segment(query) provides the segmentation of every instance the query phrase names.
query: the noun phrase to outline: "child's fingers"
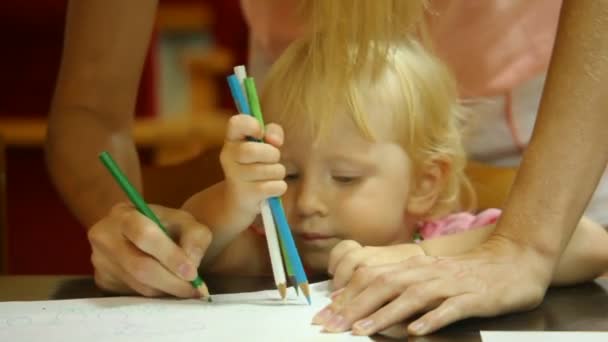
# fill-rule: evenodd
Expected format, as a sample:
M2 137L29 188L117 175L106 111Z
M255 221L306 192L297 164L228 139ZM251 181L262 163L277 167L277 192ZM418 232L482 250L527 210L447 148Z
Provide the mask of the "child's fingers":
M344 240L339 243L334 247L330 253L328 265L328 273L331 275L335 274L335 271L342 258L348 254L348 253L359 249L363 247L356 241L352 240Z
M332 282L334 288L338 289L344 287L351 280L353 276L355 271L360 267L369 256L364 249L358 249L348 253L340 259L340 262L336 265L333 276Z
M281 180L285 179L286 171L285 167L281 164L251 164L247 165L237 165L238 171L242 176L241 180L251 182L264 181Z
M271 197L277 197L283 195L287 189L287 185L285 181L282 180L278 181L265 181L253 183L254 185L254 191L261 196L261 199L265 199Z
M271 123L266 126L265 131L264 137L264 141L276 147L280 147L283 143L284 139L284 134L283 130L281 126L277 124Z
M234 145L234 149L235 161L240 164L263 163L270 164L280 162L280 150L272 145L255 142L244 142Z
M242 114L238 114L240 115L235 115L230 118L228 123L226 135L226 141L242 141L248 137L252 137L258 139L262 139L263 135L263 132L257 120L250 116Z

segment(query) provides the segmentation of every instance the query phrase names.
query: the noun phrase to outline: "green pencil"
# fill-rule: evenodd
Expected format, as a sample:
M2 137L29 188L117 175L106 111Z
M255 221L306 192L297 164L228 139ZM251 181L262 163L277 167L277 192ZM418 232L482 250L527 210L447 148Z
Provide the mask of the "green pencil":
M108 152L104 151L99 156L101 161L111 174L125 193L132 203L140 213L147 217L157 224L158 227L169 237L169 233L154 213L146 203L135 187L132 185ZM194 288L197 289L203 298L211 299L206 285L200 276L198 276L190 282Z

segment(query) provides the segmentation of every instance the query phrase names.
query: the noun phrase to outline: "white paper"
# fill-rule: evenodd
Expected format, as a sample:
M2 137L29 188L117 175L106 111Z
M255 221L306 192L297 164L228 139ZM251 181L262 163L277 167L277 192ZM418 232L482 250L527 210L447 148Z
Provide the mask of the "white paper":
M137 297L93 298L87 299L0 303L0 341L60 341L64 342L131 341L269 341L317 341L370 340L366 337L354 337L350 333L336 334L321 333L321 327L310 324L313 315L330 302L327 282L311 285L312 305L308 305L303 296L297 297L294 290L290 289L286 300L282 302L276 290L234 294L214 295L212 304L198 300L156 299Z
M608 333L600 332L571 332L549 331L481 331L482 342L510 342L514 341L521 342L542 342L546 341L557 342L604 342L608 341Z

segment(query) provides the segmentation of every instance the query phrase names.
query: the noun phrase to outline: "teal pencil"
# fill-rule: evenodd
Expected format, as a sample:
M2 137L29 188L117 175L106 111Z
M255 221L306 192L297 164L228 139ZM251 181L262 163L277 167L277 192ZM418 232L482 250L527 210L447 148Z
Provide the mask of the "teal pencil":
M311 304L311 299L308 281L288 223L285 214L280 198L276 197L272 197L267 200L270 206L276 225L278 234L287 256L289 266L290 262L296 281L296 286L300 287L309 304ZM264 128L264 122L256 89L254 79L248 76L244 81L251 112L258 121L260 126Z
M121 188L139 212L150 219L157 224L158 227L169 237L169 233L152 210L151 210L137 190L129 181L125 174L121 170L117 164L113 159L108 152L104 151L99 156L101 161L111 174ZM194 288L197 289L203 298L211 299L208 289L206 285L200 276L198 276L190 282Z

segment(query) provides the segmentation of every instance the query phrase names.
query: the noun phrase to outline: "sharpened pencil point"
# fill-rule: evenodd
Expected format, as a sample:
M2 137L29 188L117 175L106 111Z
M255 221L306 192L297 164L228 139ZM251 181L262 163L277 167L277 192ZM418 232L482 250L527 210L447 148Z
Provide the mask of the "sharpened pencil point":
M204 282L201 282L197 289L200 294L202 299L206 299L209 302L213 301L211 299L211 297L208 288Z
M286 284L280 283L282 284L278 284L277 287L280 294L282 300L283 298L283 301L286 297L287 291Z
M300 284L300 289L301 287L302 292L306 298L309 305L311 304L311 302L309 286L308 282L304 282Z
M296 281L294 276L288 276L290 284L292 284L295 290L297 296L299 297L299 289Z

